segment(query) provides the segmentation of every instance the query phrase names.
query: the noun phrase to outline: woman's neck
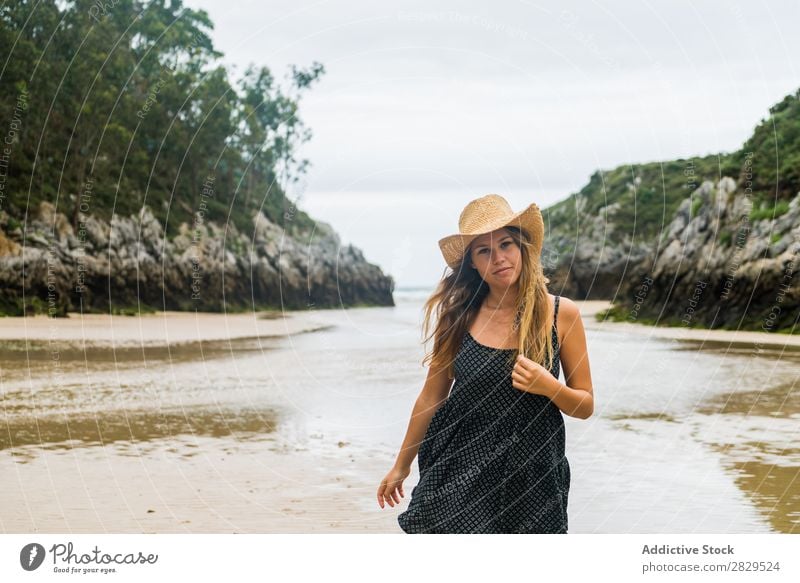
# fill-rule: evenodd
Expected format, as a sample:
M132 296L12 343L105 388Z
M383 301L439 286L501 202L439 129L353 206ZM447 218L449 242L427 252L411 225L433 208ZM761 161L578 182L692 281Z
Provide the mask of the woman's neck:
M507 294L501 298L496 298L489 294L483 301L482 307L497 311L512 310L516 308L516 295Z

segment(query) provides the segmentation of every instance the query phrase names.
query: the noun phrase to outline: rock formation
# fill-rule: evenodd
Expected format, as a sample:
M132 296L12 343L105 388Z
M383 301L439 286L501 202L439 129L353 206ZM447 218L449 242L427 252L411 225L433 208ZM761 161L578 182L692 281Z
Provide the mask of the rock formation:
M292 237L262 214L255 216L252 238L240 233L233 224L222 226L209 222L181 226L173 240L166 239L163 227L147 206L138 217L114 217L110 223L88 215L76 229L50 204L44 201L24 226L0 214L0 285L4 291L0 307L6 314L42 312L58 315L76 311L200 310L213 311L248 309L293 309L343 307L358 305L392 305L393 279L376 266L366 262L361 252L351 245L344 246L330 225L320 222L301 240Z

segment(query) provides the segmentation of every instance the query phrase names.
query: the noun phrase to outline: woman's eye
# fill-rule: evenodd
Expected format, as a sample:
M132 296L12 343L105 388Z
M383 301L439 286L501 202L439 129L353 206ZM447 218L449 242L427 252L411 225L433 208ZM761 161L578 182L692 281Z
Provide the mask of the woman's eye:
M501 248L505 248L507 246L512 244L512 242L511 241L507 241L501 244ZM478 254L481 254L489 250L486 248L484 248L480 250L479 249Z

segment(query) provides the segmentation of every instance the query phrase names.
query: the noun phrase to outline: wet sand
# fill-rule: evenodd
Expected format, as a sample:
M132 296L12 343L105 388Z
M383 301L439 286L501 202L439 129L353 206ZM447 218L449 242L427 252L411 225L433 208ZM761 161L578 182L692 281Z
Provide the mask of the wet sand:
M75 346L84 344L123 347L159 347L197 342L207 342L246 338L262 338L275 337L319 329L322 325L314 320L314 311L285 311L234 313L178 312L166 311L136 316L129 316L98 314L72 314L67 318L50 318L45 315L26 317L10 317L0 318L0 341L44 341Z
M405 484L406 497L399 508L378 509L374 494L378 482L392 464L425 373L409 349L419 328L411 317L392 328L393 310L389 308L234 315L166 313L136 317L95 315L56 320L44 318L7 318L0 321L0 364L4 426L0 435L0 470L5 480L0 522L1 532L400 532L396 520L418 479L416 464ZM797 448L792 449L798 419L796 382L773 382L768 390L735 388L677 406L678 392L662 401L629 398L603 380L602 365L597 368L602 407L589 422L567 418L568 449L574 469L570 532L797 532L800 519ZM654 328L633 324L596 322L592 315L608 306L607 301L580 304L587 331L692 339L670 346L672 354L682 346L696 357L737 351L729 345L755 333ZM776 358L786 361L797 338L755 332L758 344L771 347L772 353L761 355L765 369ZM745 340L737 363L754 353ZM631 397L639 397L638 380L630 379ZM647 377L659 376L633 366L632 370ZM621 372L608 355L615 379ZM379 328L379 344L370 325ZM635 467L617 467L622 459Z
M157 347L197 342L208 342L247 338L266 338L317 330L329 325L321 323L320 319L326 320L325 311L288 311L225 314L198 312L160 312L140 316L76 315L61 319L53 319L46 316L24 317L8 317L0 319L0 341L47 341L74 345L80 343L126 347ZM586 328L612 327L621 332L661 338L730 343L777 345L800 347L800 334L791 335L749 331L714 330L682 327L656 327L627 322L597 322L593 316L611 306L611 302L598 300L578 302Z
M355 503L349 489L368 481L352 470L354 458L343 442L302 447L276 433L280 412L267 407L182 402L162 405L158 389L134 395L136 405L118 401L120 388L100 381L91 398L101 404L87 410L72 401L84 401L67 377L82 372L101 377L104 372L120 373L122 378L142 368L161 369L199 361L208 364L233 353L269 351L270 341L330 327L309 312L230 314L164 312L136 317L88 315L53 320L46 317L0 319L0 358L2 362L3 429L0 433L0 472L4 477L0 531L7 533L42 532L306 532L391 530L392 516L373 513ZM41 376L55 377L58 372L61 383L41 383ZM30 382L30 398L24 395Z
M4 477L0 531L7 533L296 533L319 532L391 532L396 528L392 514L375 512L368 502L364 484L385 468L383 464L369 463L369 452L348 453L347 446L321 445L305 448L281 444L279 439L266 436L250 440L196 436L175 437L150 443L132 443L127 447L113 446L40 449L34 458L27 460L0 454L0 471Z
M579 305L586 329L596 329L608 327L623 333L640 335L648 337L692 341L702 343L723 343L727 345L762 345L796 347L800 348L800 334L790 335L756 331L716 330L680 326L676 327L652 326L629 322L598 322L594 319L596 314L611 307L611 302L595 300L583 302L575 302Z

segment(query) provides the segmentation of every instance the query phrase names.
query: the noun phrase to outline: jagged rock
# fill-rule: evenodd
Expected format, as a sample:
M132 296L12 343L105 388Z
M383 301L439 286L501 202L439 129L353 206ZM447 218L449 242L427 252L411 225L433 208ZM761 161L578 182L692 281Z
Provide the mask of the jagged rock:
M774 219L750 221L751 205L748 193L732 177L724 176L717 182L704 181L679 204L673 215L652 241L634 240L630 236L608 237L615 230L613 205L606 206L593 215L578 213L580 225L564 225L549 234L542 257L557 257L548 272L553 290L581 299L612 299L622 313L635 313L640 317L714 327L762 329L788 328L795 322L800 306L800 277L794 273L800 269L800 193L790 201L788 212ZM585 197L579 194L574 200L577 208L585 208Z
M724 177L716 184L706 181L682 203L666 230L663 252L656 256L652 254L630 271L630 277L625 278L616 299L618 305L624 308L632 307L645 279L652 279L643 302L639 299L638 314L654 318L667 319L705 327L752 328L774 329L790 327L796 321L800 294L800 277L795 276L800 263L800 193L791 201L788 212L778 218L750 221L750 207L745 193L738 189L732 178ZM703 201L694 217L688 216L693 202L699 195ZM776 243L770 243L776 233L781 237Z
M0 283L4 291L1 307L7 312L18 310L23 298L23 272L27 305L34 297L56 306L58 313L77 310L108 310L110 301L118 308L144 304L160 309L189 309L219 311L236 307L270 307L292 309L338 307L360 304L393 305L394 280L374 265L367 263L359 250L351 246L341 248L339 237L327 223L318 222L306 241L296 240L262 214L254 217L254 235L252 239L239 232L233 224L222 226L210 222L179 226L172 241L165 238L163 227L147 206L138 216L124 217L114 216L109 223L92 216L83 217L75 234L66 218L48 203L43 203L23 233L14 234L0 228ZM20 235L25 237L25 246L14 238ZM0 227L9 221L0 217Z
M578 196L575 203L582 221L579 225L568 225L569 232L555 231L550 233L543 250L544 263L548 266L546 270L551 280L551 288L563 294L583 299L607 299L615 296L620 284L620 276L632 263L636 263L650 252L650 247L623 235L621 245L610 244L610 235L615 229L613 214L620 207L617 202L603 208L594 216L581 214L585 206L585 197Z

